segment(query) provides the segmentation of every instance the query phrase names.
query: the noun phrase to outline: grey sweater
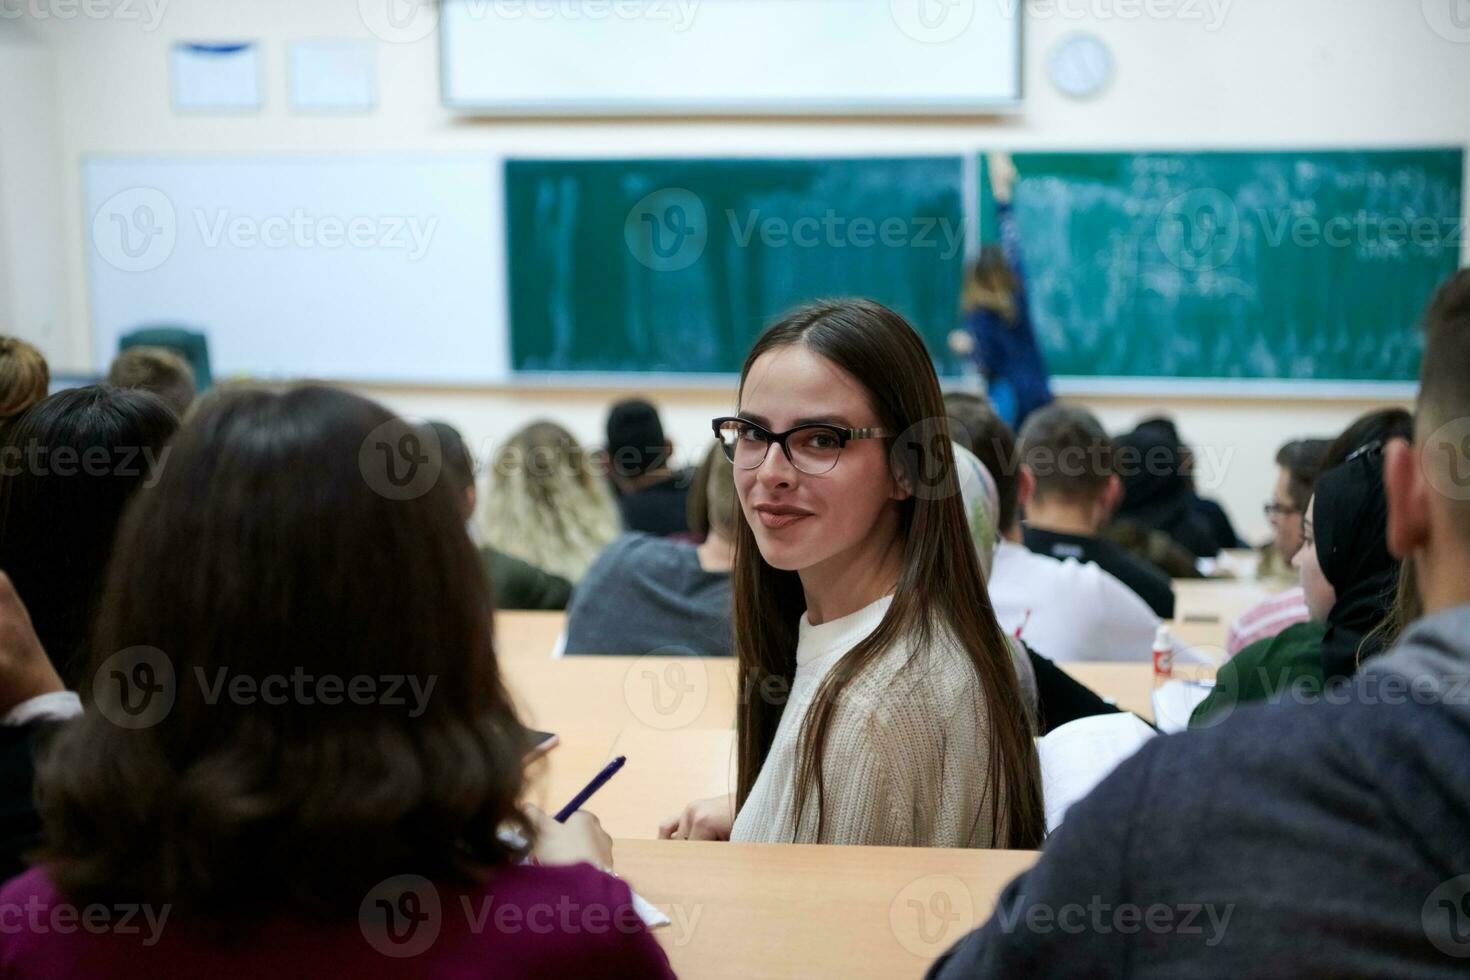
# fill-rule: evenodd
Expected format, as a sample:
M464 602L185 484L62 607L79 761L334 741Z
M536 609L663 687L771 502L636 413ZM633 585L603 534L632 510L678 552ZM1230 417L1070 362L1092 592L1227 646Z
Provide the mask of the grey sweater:
M1466 976L1470 968L1470 818L1470 606L1461 606L1415 623L1395 650L1366 667L1350 684L1315 701L1241 707L1215 728L1153 740L1069 812L1065 825L1048 841L1038 865L1007 886L990 921L958 943L929 972L937 980L990 976L1165 977L1232 976Z

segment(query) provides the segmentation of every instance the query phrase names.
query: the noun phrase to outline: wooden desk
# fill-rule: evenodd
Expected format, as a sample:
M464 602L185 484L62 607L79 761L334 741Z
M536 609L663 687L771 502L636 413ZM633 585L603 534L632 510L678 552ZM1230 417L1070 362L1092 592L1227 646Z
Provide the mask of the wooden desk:
M1242 612L1271 594L1269 589L1257 583L1223 580L1175 580L1173 584L1176 599L1174 619L1186 622L1193 620L1222 623L1226 626Z
M628 758L624 768L593 797L586 809L597 815L605 830L615 838L656 840L660 821L677 815L692 801L735 791L735 745L733 729L665 732L629 727L608 743L597 742L573 730L561 735L562 743L529 770L527 799L552 814L584 787L611 757L621 754Z
M672 924L654 931L679 976L688 980L723 978L883 980L921 977L929 964L955 941L988 918L1004 885L1036 861L1036 852L618 840L614 852L615 868L637 891L671 917Z
M1105 698L1110 698L1122 709L1134 712L1146 720L1153 721L1152 695L1153 689L1152 663L1094 663L1078 662L1058 665L1071 676ZM1176 664L1174 676L1201 679L1214 678L1215 671L1213 667L1202 665Z

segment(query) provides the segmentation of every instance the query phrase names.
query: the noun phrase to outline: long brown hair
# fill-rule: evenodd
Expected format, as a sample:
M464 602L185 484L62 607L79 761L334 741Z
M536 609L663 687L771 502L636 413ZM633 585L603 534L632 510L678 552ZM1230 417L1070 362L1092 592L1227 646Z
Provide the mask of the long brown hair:
M876 629L837 662L818 687L800 734L795 812L799 824L809 794L815 792L818 841L823 829L822 795L824 743L841 697L881 655L902 637L914 637L915 650L928 649L937 626L947 628L969 655L983 691L990 730L987 797L996 805L996 847L1036 848L1045 834L1038 760L1010 654L988 598L958 489L949 494L916 493L899 504L902 566L891 606ZM948 474L954 488L955 460L948 438L909 438L927 424L944 433L945 411L935 371L921 338L900 315L870 300L820 302L793 312L771 328L754 345L742 369L741 389L756 359L769 350L798 343L838 365L865 387L882 427L901 437L885 439L899 479L913 486L935 486L934 473ZM784 707L754 692L789 689L795 675L799 620L806 608L798 573L775 569L763 560L743 510L737 509L733 574L734 630L739 676L737 805L744 805L770 749Z
M167 904L206 924L298 915L351 917L371 888L390 876L411 872L439 881L473 882L517 854L496 836L502 822L529 832L516 803L521 787L524 734L499 677L492 645L489 590L462 521L460 495L418 430L375 403L339 390L310 385L279 393L239 389L207 397L178 434L158 486L133 500L122 522L92 645L90 710L63 729L40 761L36 785L48 843L41 856L58 887L74 899ZM145 661L161 698L162 712L123 725L112 689ZM425 469L396 484L388 479L376 447L407 447ZM268 679L297 673L340 681L334 696L322 685L270 700ZM239 677L254 678L260 696L239 698L230 692ZM351 695L361 676L378 680L371 699Z

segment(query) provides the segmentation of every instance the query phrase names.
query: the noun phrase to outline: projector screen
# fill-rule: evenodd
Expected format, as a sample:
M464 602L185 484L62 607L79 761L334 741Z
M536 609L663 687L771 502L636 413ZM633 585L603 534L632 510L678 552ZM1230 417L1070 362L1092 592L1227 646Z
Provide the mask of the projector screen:
M813 114L880 113L966 114L1014 108L1020 101L1020 1L986 0L442 0L440 27L443 102L452 109L487 115L602 114Z

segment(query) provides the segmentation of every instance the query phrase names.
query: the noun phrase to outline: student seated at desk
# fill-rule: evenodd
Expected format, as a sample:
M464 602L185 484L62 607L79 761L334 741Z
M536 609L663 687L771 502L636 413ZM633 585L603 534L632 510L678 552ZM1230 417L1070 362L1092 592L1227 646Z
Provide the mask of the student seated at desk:
M942 426L944 409L931 359L918 333L898 314L869 300L817 303L789 314L758 340L742 369L737 414L713 422L733 465L739 503L733 580L739 697L737 793L694 803L659 827L661 837L744 841L964 847L1034 847L1045 833L1037 757L1011 654L989 607L956 478L953 448Z
M27 608L42 644L67 684L77 686L85 674L85 645L98 601L116 530L130 498L149 493L167 463L170 449L165 445L178 427L178 418L162 400L150 393L97 385L60 391L40 401L10 423L0 441L0 564Z
M497 549L570 581L575 586L600 552L619 534L620 520L607 483L590 455L566 429L548 420L529 424L513 435L495 459L481 518L485 541Z
M1197 558L1215 558L1222 549L1241 547L1242 543L1223 508L1215 501L1201 498L1196 492L1193 474L1193 452L1181 439L1174 423L1168 417L1144 420L1130 432L1115 440L1117 462L1124 488L1123 498L1114 516L1114 522L1127 522L1164 533Z
M568 581L486 544L478 549L481 562L490 583L496 609L557 611L565 608L573 589ZM464 517L468 527L475 513L477 501L474 460L457 429L443 421L430 421L429 425L437 438L444 475L462 494Z
M278 393L238 390L201 401L177 439L157 487L131 507L122 525L92 646L93 702L84 714L60 729L40 756L36 777L46 841L36 867L0 888L4 908L149 910L129 917L132 929L78 928L6 929L0 940L0 975L64 978L329 976L431 978L581 976L670 977L667 959L637 915L628 886L608 874L612 841L585 812L562 824L520 806L526 736L500 679L492 642L488 589L463 526L461 495L442 479L411 500L393 495L387 475L359 464L359 449L371 436L408 437L415 430L376 404L340 390L309 386ZM527 850L501 833L517 829L543 866L520 862Z
M1161 619L1174 618L1174 596L1171 581L1163 571L1099 536L1099 531L1121 499L1122 487L1114 466L1114 444L1092 413L1074 405L1054 404L1037 411L1020 432L1020 459L1033 476L1033 489L1025 510L1024 545L1033 552L1055 558L1094 562L1140 596Z
M1383 446L1377 440L1355 450L1347 461L1321 474L1305 515L1303 543L1294 558L1311 618L1241 651L1218 670L1215 688L1193 713L1191 726L1209 725L1239 703L1319 693L1326 682L1355 674L1361 662L1382 652L1396 640L1399 629L1417 615L1410 592L1401 586L1401 565L1386 549L1388 507L1383 478Z
M668 466L674 448L666 438L656 407L644 399L628 399L615 404L607 417L605 454L609 477L618 494L617 503L625 530L663 536L688 532L687 503L691 493L690 476L688 470L674 471Z
M1002 629L1052 661L1148 661L1159 620L1143 599L1093 562L1080 562L1073 558L1061 560L1029 551L1023 544L1019 514L1033 494L1034 476L1018 462L1013 433L981 397L957 393L945 395L946 411L959 423L973 450L995 478L999 499L1000 540L987 581L989 596Z
M1463 493L1470 456L1450 425L1470 416L1470 271L1461 271L1437 295L1428 312L1414 446L1396 439L1385 448L1390 553L1414 564L1425 616L1409 626L1395 648L1369 663L1330 700L1243 707L1213 729L1152 739L1071 810L1034 867L1007 885L989 922L946 953L929 972L931 980L1034 976L1227 977L1459 977L1465 974L1467 872L1470 866L1470 703L1463 690L1470 668L1470 504Z
M576 590L568 609L566 654L731 656L732 652L730 570L733 558L733 530L736 506L732 466L720 447L715 444L693 480L691 502L701 498L705 503L694 516L706 515L706 537L701 545L640 533L625 534L611 544L596 560Z
M1268 554L1277 561L1291 565L1303 541L1303 518L1322 467L1323 458L1330 442L1324 439L1299 439L1284 444L1277 453L1278 476L1271 500L1266 504L1265 513L1274 533ZM1307 621L1310 617L1298 576L1296 584L1259 602L1236 618L1227 633L1226 654L1232 657L1251 644L1276 636L1289 627Z

